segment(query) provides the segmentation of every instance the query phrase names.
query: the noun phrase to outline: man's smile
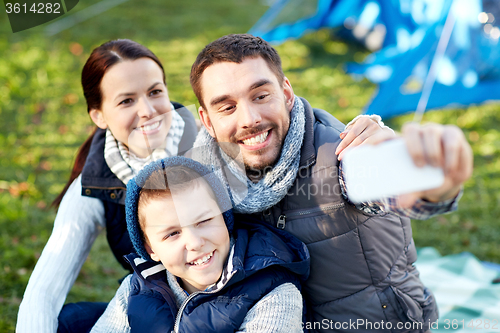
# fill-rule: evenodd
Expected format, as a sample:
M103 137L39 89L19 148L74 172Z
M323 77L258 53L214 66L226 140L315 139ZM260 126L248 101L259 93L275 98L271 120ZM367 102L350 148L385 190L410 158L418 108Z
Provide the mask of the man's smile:
M244 145L251 146L252 146L263 143L267 138L271 130L267 130L267 131L259 133L250 137L248 137L239 141L240 143L241 141Z
M273 134L273 129L270 129L256 134L252 136L248 137L242 140L238 140L238 144L243 148L247 150L259 150L264 148L267 147L271 140L274 135Z

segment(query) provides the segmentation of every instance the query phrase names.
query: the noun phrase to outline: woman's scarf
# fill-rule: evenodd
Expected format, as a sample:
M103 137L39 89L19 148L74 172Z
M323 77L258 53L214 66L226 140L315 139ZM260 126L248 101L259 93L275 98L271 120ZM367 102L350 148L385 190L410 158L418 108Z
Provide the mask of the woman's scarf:
M134 177L144 166L156 160L167 157L178 155L178 147L184 131L185 122L177 112L172 111L172 121L171 126L167 135L165 147L154 149L148 157L144 158L140 158L133 154L124 143L117 141L108 127L106 134L104 153L106 163L113 173L126 185L130 179ZM172 110L176 109L171 104Z

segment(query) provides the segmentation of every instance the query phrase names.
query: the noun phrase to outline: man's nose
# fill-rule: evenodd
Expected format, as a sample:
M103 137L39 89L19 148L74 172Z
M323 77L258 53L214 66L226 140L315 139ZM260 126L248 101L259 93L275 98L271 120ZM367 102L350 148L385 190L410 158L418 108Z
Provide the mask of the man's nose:
M140 117L145 117L149 118L153 116L153 115L156 111L152 104L146 99L148 98L140 98L139 101L138 105L139 109L138 113Z
M245 128L249 128L254 127L259 124L262 120L261 114L259 109L255 106L248 103L241 103L238 107L238 114L240 127Z

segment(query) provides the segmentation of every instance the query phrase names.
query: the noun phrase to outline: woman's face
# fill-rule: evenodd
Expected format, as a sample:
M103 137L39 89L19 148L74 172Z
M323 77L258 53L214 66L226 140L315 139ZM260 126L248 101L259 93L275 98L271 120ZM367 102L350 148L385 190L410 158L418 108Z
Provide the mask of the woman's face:
M131 152L142 158L146 157L151 154L152 150L159 147L164 147L166 137L170 128L172 119L171 108L167 89L164 83L162 70L154 61L148 58L141 58L136 60L126 60L113 65L105 74L101 82L102 105L100 110L91 110L90 115L95 124L102 129L109 128L114 137L119 141L127 145Z

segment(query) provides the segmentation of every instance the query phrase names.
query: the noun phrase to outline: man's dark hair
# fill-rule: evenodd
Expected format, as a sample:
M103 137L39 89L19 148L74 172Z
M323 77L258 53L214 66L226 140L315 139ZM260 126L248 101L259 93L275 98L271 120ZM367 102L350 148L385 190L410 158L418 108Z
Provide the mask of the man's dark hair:
M202 98L201 77L206 68L214 64L222 62L229 62L240 63L247 58L255 58L262 57L266 62L270 69L276 76L281 87L285 76L281 65L281 60L276 50L267 42L261 38L246 34L230 34L220 38L207 45L198 55L196 60L191 68L190 81L193 90L201 106L206 109Z

